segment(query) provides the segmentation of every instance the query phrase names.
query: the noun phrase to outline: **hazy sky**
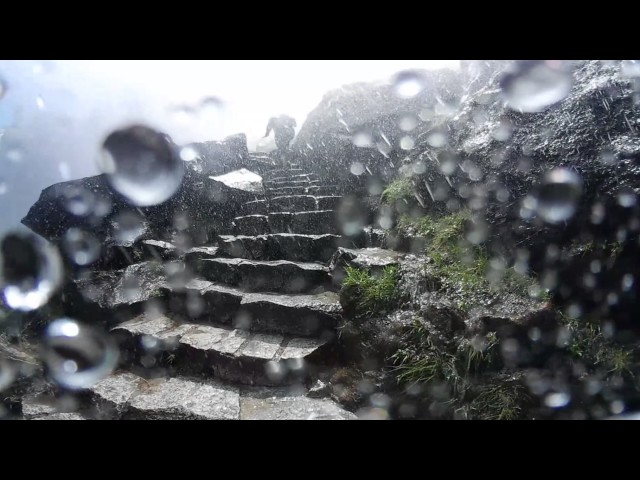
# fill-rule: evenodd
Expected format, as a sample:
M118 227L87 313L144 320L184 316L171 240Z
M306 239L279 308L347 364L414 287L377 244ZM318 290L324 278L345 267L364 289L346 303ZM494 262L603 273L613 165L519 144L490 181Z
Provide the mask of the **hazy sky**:
M1 60L0 77L4 91L0 96L0 131L5 130L0 142L0 200L6 208L0 209L0 230L4 231L19 222L44 187L54 183L97 173L96 158L102 141L114 129L137 121L165 131L178 143L221 139L230 134L241 132L247 133L249 149L254 149L265 132L267 121L271 116L285 113L296 118L299 128L327 91L352 82L386 80L398 71L410 68L458 67L459 61L436 60L348 61L227 61L161 60L17 61ZM204 100L215 96L224 103L221 109Z

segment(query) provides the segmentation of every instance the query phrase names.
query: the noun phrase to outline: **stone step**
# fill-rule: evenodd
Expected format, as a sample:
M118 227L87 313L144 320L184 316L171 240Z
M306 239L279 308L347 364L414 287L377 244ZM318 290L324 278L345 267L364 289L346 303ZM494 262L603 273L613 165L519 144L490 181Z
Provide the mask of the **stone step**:
M206 259L215 258L218 256L219 248L211 246L202 246L200 247L194 247L187 251L184 256L184 260L185 264L189 265L192 269L196 267L202 259Z
M301 187L319 186L319 180L281 180L276 182L274 181L265 181L264 185L266 189L270 189L281 188L303 186Z
M314 211L291 212L276 212L268 214L268 224L272 233L285 233L308 234L338 234L339 230L337 222L336 213L332 210L312 210Z
M180 286L169 285L163 286L163 291L170 300L169 307L175 314L188 315L202 323L218 323L231 324L235 327L258 332L310 336L331 336L341 316L341 307L338 294L330 291L312 294L254 293L246 292L241 289L198 279L193 279Z
M306 397L304 388L235 387L213 380L205 380L186 377L163 377L148 379L129 372L116 372L84 391L85 403L89 405L93 411L92 418L105 419L219 420L256 419L309 420L317 419L338 420L353 420L358 418L353 414L347 411L331 400Z
M236 235L261 235L271 233L268 216L264 215L248 215L246 216L236 217L233 221L233 230Z
M266 215L268 212L268 208L269 206L267 200L257 200L245 203L242 207L242 211L243 215Z
M256 260L278 260L305 261L314 261L327 262L339 246L351 246L340 242L341 237L329 234L319 235L309 235L281 233L256 236L234 236L222 235L218 237L218 244L221 252L227 256Z
M313 372L312 363L328 351L329 342L323 339L303 338L274 334L252 333L242 329L186 323L174 318L161 315L152 318L143 314L112 329L112 334L119 340L122 352L128 352L123 359L122 365L138 365L169 370L172 374L209 375L218 380L250 385L279 385L305 381Z
M271 170L264 175L265 180L271 180L275 178L282 177L287 178L292 176L306 174L301 168L288 168L284 169L275 169Z
M342 193L343 187L332 185L323 185L315 186L295 186L271 188L266 190L266 194L272 197L278 196L299 195L314 195L321 196L338 195Z
M330 283L330 277L328 268L316 263L300 263L283 260L265 261L236 258L215 258L201 260L195 269L196 273L205 280L239 286L246 291L258 291L296 293L307 292L314 289L322 288Z
M266 182L279 182L293 180L293 181L300 180L318 180L318 175L312 172L308 173L298 174L294 175L278 177L273 178L269 178Z
M269 202L270 212L290 212L311 211L318 210L317 206L316 197L308 195L293 195L289 196L284 196L271 198Z
M343 197L339 195L330 195L326 196L316 196L317 210L337 210Z

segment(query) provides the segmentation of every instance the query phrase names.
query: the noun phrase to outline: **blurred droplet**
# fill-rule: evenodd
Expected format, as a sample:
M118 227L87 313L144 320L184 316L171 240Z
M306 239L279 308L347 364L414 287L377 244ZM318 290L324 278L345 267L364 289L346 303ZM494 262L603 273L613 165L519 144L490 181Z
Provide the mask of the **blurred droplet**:
M64 237L63 244L65 250L67 254L76 264L84 266L93 263L99 256L101 247L99 241L92 234L76 228L70 228L66 233Z
M625 208L630 208L636 205L637 201L637 197L633 189L626 187L628 188L622 188L617 194L617 200L619 205Z
M553 224L557 224L568 220L576 213L578 202L582 194L582 179L578 174L571 170L559 167L549 172L543 178L536 200L536 210L540 217L547 222Z
M8 90L8 86L4 79L1 76L0 79L0 100L4 97Z
M372 137L370 133L366 131L361 131L356 133L352 137L352 141L355 146L362 148L368 148L373 147L373 141Z
M43 341L43 360L53 380L64 388L79 389L90 387L110 374L116 366L119 354L118 350L111 337L94 328L81 324L70 318L57 319L47 327Z
M640 77L640 60L623 60L621 63L621 68L620 72L623 77L628 78L635 78Z
M269 361L265 366L265 372L268 378L273 382L277 382L281 381L285 377L287 373L287 369L283 362Z
M435 131L437 132L432 132L427 135L426 140L429 145L435 148L439 148L444 146L447 142L447 137L444 133Z
M2 179L0 179L0 195L1 195L5 194L8 190L7 182Z
M418 122L417 118L413 115L406 115L401 117L398 123L400 130L408 132L408 131L412 131L416 127Z
M12 384L15 379L16 375L16 369L14 364L10 362L6 359L0 355L0 393L7 388Z
M24 157L23 151L17 148L13 148L9 150L8 150L5 155L7 159L13 163L21 163Z
M389 420L389 414L387 410L383 408L373 407L366 407L357 411L356 414L357 417L362 420Z
M410 150L414 147L415 143L413 138L409 136L405 136L400 139L400 145L401 149L406 150Z
M558 392L554 393L550 393L546 395L544 401L545 405L551 408L560 408L564 407L569 404L571 397L566 393L561 393Z
M511 121L507 119L502 119L499 123L497 127L493 130L492 134L495 140L503 142L507 141L511 137L513 130L513 125Z
M625 291L629 291L632 287L634 283L634 277L632 274L628 273L622 277L621 286L622 284L622 290Z
M194 160L198 158L199 154L197 150L193 147L187 146L188 147L183 147L180 151L180 158L184 161L189 162Z
M548 61L525 61L520 63L517 71L505 75L500 82L503 95L509 106L512 110L531 113L544 111L544 109L565 99L571 91L573 80L572 74L561 67L557 68Z
M36 104L39 109L44 109L45 107L45 103L42 97L40 96L39 95L36 99Z
M398 97L407 99L412 98L418 95L426 88L427 84L424 75L416 71L406 70L408 71L403 71L396 74L392 81L393 87L393 91Z
M365 167L362 163L358 162L353 162L351 165L350 169L351 173L358 176L364 173L365 171Z
M139 239L146 229L145 223L139 215L131 211L125 211L116 215L111 222L112 228L112 234L117 241L125 246L133 244L137 240Z
M63 273L62 263L57 249L43 239L32 234L18 233L9 233L3 238L0 248L0 283L6 303L10 308L25 311L35 310L46 304L61 284Z
M103 156L101 164L101 168L107 175L110 185L136 206L149 206L159 204L167 200L174 194L181 184L184 173L184 164L166 136L147 127L141 126L134 126L124 129L115 131L108 136L103 145Z

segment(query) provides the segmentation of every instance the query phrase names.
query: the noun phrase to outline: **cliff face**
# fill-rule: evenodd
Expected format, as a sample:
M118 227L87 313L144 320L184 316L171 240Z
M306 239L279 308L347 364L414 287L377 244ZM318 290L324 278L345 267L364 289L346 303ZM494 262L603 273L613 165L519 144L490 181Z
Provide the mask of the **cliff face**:
M398 161L406 152L401 145L401 140L407 130L422 122L421 117L427 118L431 110L441 111L456 103L462 94L461 77L451 69L433 72L416 71L392 84L376 83L357 83L327 93L319 105L309 115L297 136L292 147L303 163L328 176L340 176L350 171L353 164L360 163L370 171L386 178L392 176ZM416 96L398 95L396 90L413 86L418 92Z

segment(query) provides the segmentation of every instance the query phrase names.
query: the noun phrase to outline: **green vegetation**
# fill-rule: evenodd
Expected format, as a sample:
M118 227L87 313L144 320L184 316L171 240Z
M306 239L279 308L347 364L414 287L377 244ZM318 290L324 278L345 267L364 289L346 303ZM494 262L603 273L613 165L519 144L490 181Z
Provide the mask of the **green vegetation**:
M483 420L514 420L522 418L523 409L522 406L529 398L525 386L518 382L512 381L510 382L494 382L480 387L478 396L469 404L469 411L473 417Z
M381 199L383 203L390 205L395 203L400 200L411 201L415 201L414 190L413 184L410 178L401 178L395 180L388 185L383 192Z
M472 340L464 339L455 350L439 345L434 344L424 323L416 318L413 328L409 330L404 340L404 345L390 358L399 383L406 386L417 385L428 385L434 383L445 383L451 388L450 397L447 402L450 412L461 411L474 418L483 419L512 419L521 418L523 413L522 406L528 398L525 387L519 382L511 379L500 381L496 379L484 386L482 382L487 380L487 373L499 370L501 366L498 340L495 333L489 333L485 337Z
M485 247L472 245L465 240L465 225L471 218L471 213L467 210L438 218L427 216L415 218L406 215L401 218L398 225L399 230L410 230L428 239L425 253L432 260L429 265L432 275L440 280L444 289L450 293L461 309L466 310L475 302L474 297L501 292L507 292L527 296L536 283L535 279L520 274L512 268L507 268L502 272L500 281L492 282L487 278L490 267L490 259Z
M609 376L633 376L632 368L634 359L634 349L621 346L605 336L599 323L594 322L584 319L563 319L570 333L570 341L567 349L571 355L593 369L602 369Z
M375 275L365 270L349 266L345 268L346 276L343 283L344 289L351 292L350 296L355 299L356 314L367 315L390 310L398 306L401 300L401 295L398 286L399 272L397 266L386 266L380 275Z

